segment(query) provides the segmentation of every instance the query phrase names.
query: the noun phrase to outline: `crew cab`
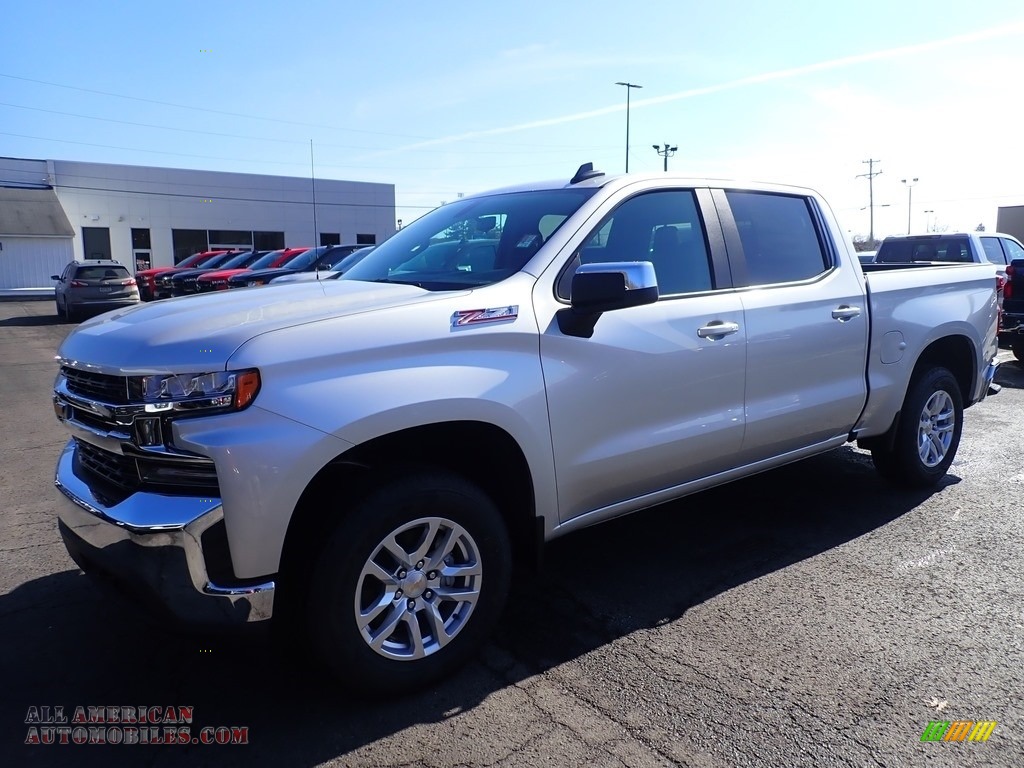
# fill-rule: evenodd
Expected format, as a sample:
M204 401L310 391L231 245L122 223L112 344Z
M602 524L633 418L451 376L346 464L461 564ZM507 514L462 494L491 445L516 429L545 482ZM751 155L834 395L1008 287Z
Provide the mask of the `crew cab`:
M827 203L812 190L788 186L652 175L607 176L586 164L570 179L527 185L462 198L432 211L393 235L337 279L190 297L106 314L78 327L62 343L52 404L71 437L56 463L60 530L70 554L85 571L103 573L188 622L243 623L274 619L280 626L301 628L316 657L345 684L381 696L443 679L473 654L498 620L511 582L536 565L543 543L585 527L855 442L871 451L877 469L894 483L927 488L943 479L958 449L965 409L986 398L996 366L997 283L989 266L861 264Z

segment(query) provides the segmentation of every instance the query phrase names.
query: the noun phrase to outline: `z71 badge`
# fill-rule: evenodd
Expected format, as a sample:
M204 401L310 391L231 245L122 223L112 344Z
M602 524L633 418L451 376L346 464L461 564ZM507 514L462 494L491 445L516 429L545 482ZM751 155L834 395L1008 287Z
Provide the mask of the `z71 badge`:
M510 305L501 307L484 309L462 310L454 312L451 318L451 324L452 328L484 323L503 321L514 321L518 316L518 305Z

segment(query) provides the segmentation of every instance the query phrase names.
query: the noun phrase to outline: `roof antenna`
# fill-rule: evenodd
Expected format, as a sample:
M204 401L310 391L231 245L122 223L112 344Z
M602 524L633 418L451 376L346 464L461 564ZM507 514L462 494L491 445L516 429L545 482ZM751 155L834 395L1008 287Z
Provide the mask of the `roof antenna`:
M570 181L570 184L576 184L585 180L605 175L603 171L595 170L592 162L581 164L576 173Z

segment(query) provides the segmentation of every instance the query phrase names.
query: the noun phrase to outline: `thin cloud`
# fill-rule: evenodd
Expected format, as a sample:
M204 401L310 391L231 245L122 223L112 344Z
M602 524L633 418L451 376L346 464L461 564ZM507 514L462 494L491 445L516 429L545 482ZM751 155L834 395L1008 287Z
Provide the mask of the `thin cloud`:
M633 100L630 109L635 109L713 94L759 84L789 79L824 71L844 68L860 64L904 57L953 46L1024 34L1024 21L1017 21L992 28L933 41L843 57L826 61L749 76L718 84L690 89L666 95ZM585 120L625 110L624 104L616 105L508 126L468 132L428 140L371 154L366 157L377 157L462 141L507 134Z

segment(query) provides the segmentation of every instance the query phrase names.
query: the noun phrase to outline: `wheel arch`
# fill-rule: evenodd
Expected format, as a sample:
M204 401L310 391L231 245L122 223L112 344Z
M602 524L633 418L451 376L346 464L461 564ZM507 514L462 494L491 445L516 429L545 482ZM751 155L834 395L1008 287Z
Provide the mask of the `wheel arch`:
M966 336L957 334L945 336L930 343L922 352L916 362L910 378L911 383L926 370L933 367L943 367L949 370L957 381L964 407L968 406L972 399L978 374L975 364L977 353L974 343Z
M505 429L489 423L476 421L453 421L416 426L380 436L349 449L321 468L305 488L294 509L284 541L279 574L279 583L284 595L289 595L289 589L309 575L314 555L338 520L364 493L404 467L414 466L449 471L475 484L495 502L508 529L516 567L539 568L543 537L542 519L537 516L534 484L526 457L516 440Z

